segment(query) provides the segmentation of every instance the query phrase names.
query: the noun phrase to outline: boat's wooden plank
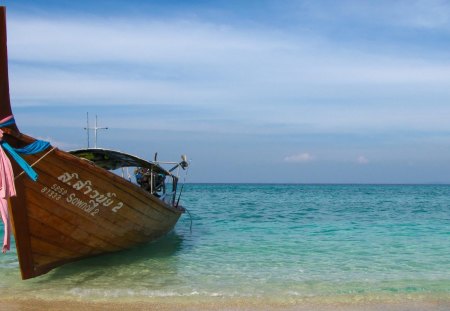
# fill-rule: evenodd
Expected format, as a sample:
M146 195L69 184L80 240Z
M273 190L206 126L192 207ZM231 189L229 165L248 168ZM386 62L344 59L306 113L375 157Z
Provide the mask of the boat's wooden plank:
M66 221L62 218L52 213L45 209L33 208L33 210L30 214L30 217L41 219L45 217L47 223L52 226L66 232L66 235L78 241L82 241L86 245L93 248L97 248L103 251L114 251L124 247L120 245L116 244L112 244L113 242L106 241L102 238L103 234L96 232L91 227L85 228L87 227L82 228L76 224L72 224Z
M73 230L72 233L73 234L81 239L86 239L91 240L97 247L101 247L113 251L136 242L118 234L119 229L113 230L105 227L102 221L91 219L76 210L72 210L59 206L55 206L52 201L46 198L41 198L41 204L37 205L36 199L40 197L40 194L33 191L29 191L28 196L36 198L29 200L30 208L30 212L34 213L37 218L48 219L47 221L50 225L55 227L62 226L68 227L68 230Z
M28 195L31 197L29 201L36 205L32 210L38 209L42 209L46 210L50 213L56 215L62 219L68 220L78 228L82 228L88 233L110 243L110 244L119 246L119 248L129 247L135 244L148 241L157 234L171 230L176 220L175 218L172 224L167 225L167 223L162 226L148 226L138 231L133 224L119 223L115 225L108 224L108 219L98 218L94 220L91 216L77 209L73 209L69 210L63 206L55 206L53 201L46 197L41 198L41 193L33 189L29 188ZM43 219L48 218L50 215L38 215ZM58 226L62 226L62 223L58 223ZM36 204L39 199L39 205ZM71 216L70 213L76 214ZM105 230L98 230L102 228ZM80 216L83 218L80 220ZM88 236L84 238L90 238ZM57 223L58 219L55 220Z
M58 258L52 257L47 255L43 255L38 253L35 253L33 254L35 266L42 266L50 264L59 260Z
M74 239L72 232L64 232L69 227L63 226L57 226L58 230L51 227L45 224L40 221L41 217L36 217L37 219L33 218L36 216L34 213L29 213L29 228L31 233L35 236L37 236L48 242L61 248L71 250L77 253L84 254L89 254L95 250L96 245L90 246L80 241ZM89 242L91 239L84 241Z
M43 240L39 237L32 235L31 236L30 240L32 248L37 252L35 253L46 254L51 254L51 256L60 259L65 259L76 258L80 256L80 255L75 252L67 250L52 244L48 242Z
M28 216L26 206L25 204L24 187L22 183L18 183L16 186L16 190L17 196L10 199L12 205L10 209L13 220L16 247L20 266L22 279L27 279L34 276L33 258L28 227ZM15 163L13 163L13 169L19 166Z

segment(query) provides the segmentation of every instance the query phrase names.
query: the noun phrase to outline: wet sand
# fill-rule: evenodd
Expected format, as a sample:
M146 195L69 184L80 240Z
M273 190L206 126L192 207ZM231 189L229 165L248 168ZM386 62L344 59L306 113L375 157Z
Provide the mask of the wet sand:
M432 300L422 301L418 300L392 301L388 302L378 301L331 302L326 302L314 301L317 299L307 299L304 301L267 301L255 298L248 299L210 298L206 299L182 298L160 298L143 301L91 301L59 300L21 299L6 298L1 300L0 307L0 311L36 311L40 310L59 311L86 311L90 310L101 311L135 310L150 310L165 311L184 310L189 311L200 310L253 311L260 310L275 311L279 310L320 311L431 311L446 311L450 310L450 300Z

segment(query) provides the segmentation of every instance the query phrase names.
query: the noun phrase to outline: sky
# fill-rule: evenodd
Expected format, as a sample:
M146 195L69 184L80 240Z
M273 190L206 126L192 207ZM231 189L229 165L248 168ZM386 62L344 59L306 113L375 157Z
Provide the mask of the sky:
M7 0L0 3L7 6L8 44L11 100L17 123L22 132L47 140L65 150L87 147L86 113L90 114L91 126L97 114L99 125L109 128L98 133L98 146L125 151L150 160L157 151L160 160L177 160L185 153L191 161L188 182L242 183L450 183L450 0L365 1L235 0L222 1L82 0Z

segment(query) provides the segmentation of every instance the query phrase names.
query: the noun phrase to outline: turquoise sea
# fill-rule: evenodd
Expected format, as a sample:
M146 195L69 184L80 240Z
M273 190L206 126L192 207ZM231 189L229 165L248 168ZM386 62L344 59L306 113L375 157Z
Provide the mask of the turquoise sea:
M173 232L161 240L129 250L88 259L59 268L42 277L21 282L14 246L8 254L0 256L0 297L25 297L42 299L137 300L160 298L252 298L285 301L296 301L304 299L340 300L353 299L430 299L437 301L450 302L450 185L342 185L186 184L181 200L192 216L192 232L190 215L184 214Z

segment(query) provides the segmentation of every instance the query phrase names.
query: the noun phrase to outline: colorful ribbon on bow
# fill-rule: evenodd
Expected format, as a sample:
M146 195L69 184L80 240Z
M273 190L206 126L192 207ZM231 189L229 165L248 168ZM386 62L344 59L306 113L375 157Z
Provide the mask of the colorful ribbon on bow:
M5 151L5 149L34 182L37 180L38 175L33 169L19 154L34 154L42 152L50 146L50 143L38 140L22 148L14 148L5 141L3 141L3 131L0 129L0 209L2 218L4 225L4 241L2 251L4 253L10 249L10 237L11 227L8 208L8 199L16 195L12 165ZM15 123L13 116L10 116L0 121L0 128L3 127L11 125Z

